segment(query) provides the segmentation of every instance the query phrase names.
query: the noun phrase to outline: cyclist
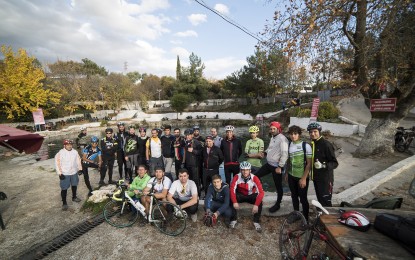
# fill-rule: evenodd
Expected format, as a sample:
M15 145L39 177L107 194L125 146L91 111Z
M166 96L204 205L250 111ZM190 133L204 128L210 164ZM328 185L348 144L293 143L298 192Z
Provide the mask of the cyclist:
M102 154L101 150L98 146L98 137L94 136L91 139L91 144L85 147L82 152L82 170L84 177L85 183L89 191L88 196L92 196L92 188L90 183L89 178L88 168L93 168L100 170L102 163ZM105 183L100 181L99 184L100 186L105 185ZM98 163L96 163L97 158L98 159Z
M218 135L217 130L216 128L211 128L210 131L212 138L213 136L214 145L220 148L222 140L224 139Z
M207 136L206 139L206 143L205 147L202 148L203 168L203 182L204 192L205 196L206 196L208 189L209 184L212 182L212 176L217 175L219 175L219 167L223 160L224 159L222 151L218 147L214 146L213 136ZM204 199L203 197L200 199Z
M225 127L226 137L222 140L221 145L221 149L224 156L224 169L225 173L226 183L230 183L232 179L232 174L236 176L239 172L239 162L238 160L242 153L242 145L241 140L234 135L234 128L231 124Z
M114 138L117 140L118 146L117 155L117 159L119 175L120 179L124 178L123 177L123 170L125 174L125 177L127 177L127 167L126 163L124 150L125 140L128 134L125 130L125 124L122 122L118 122L117 124L118 130L118 134L117 132Z
M207 190L205 201L205 211L208 213L213 213L215 216L217 218L222 215L224 216L226 226L229 227L231 218L233 213L233 211L230 205L230 192L229 185L223 182L219 174L212 175L212 181Z
M152 183L157 182L154 186L154 196L156 199L166 201L167 199L167 194L169 189L170 189L172 182L170 179L164 176L164 172L163 168L159 167L155 167L155 177L152 177L148 182L147 186L143 191L143 195L148 195L149 192L152 186ZM148 212L151 200L151 197L147 196L142 196L141 200L146 210L147 215L150 212Z
M189 176L190 174L190 180L194 181L195 182L197 186L198 194L200 194L200 188L199 167L201 159L202 146L200 142L197 140L193 138L193 131L192 129L188 129L186 130L185 131L185 148L184 160L183 162L184 166L188 171Z
M107 182L110 184L114 184L113 179L112 181L113 173L113 168L115 160L117 156L118 144L117 140L113 138L113 129L108 127L105 131L105 137L101 139L100 144L100 145L102 152L102 159L103 163L102 163L100 180L103 184L106 174L108 168L109 181Z
M338 167L338 162L335 156L334 148L332 144L328 141L324 139L321 135L322 128L320 124L313 122L308 125L307 130L310 135L312 151L311 172L311 178L313 181L318 201L325 207L331 207L332 203L331 201L334 178L333 174L334 170Z
M146 145L147 141L149 138L146 134L146 128L144 127L140 127L139 130L139 136L140 134L138 141L139 159L139 164L146 164Z
M288 158L288 140L282 133L282 128L280 123L275 121L270 123L270 129L271 137L270 142L268 148L265 152L266 152L267 163L262 166L259 170L254 173L260 178L271 173L273 178L274 184L276 188L277 192L277 200L275 204L269 209L269 212L273 213L280 209L280 204L282 200L283 195L282 182L282 177L283 169Z
M262 165L261 160L264 156L264 144L263 140L257 137L259 132L259 130L258 126L254 125L249 128L249 131L251 139L250 139L246 142L245 149L245 155L246 159L251 165L251 171L254 173L261 168Z
M175 138L171 133L171 126L167 124L164 128L164 135L160 138L161 142L161 145L163 160L165 167L165 175L173 181L172 170L174 158L174 150L173 143L175 139Z
M60 180L61 193L62 203L63 201L62 210L65 211L68 209L67 200L67 189L71 186L72 194L72 201L77 202L81 201L77 196L77 187L79 182L79 178L77 173L82 170L81 161L80 157L77 151L72 149L73 141L66 138L63 142L64 148L59 151L55 156L55 168Z
M135 201L136 201L140 198L142 194L144 189L146 188L147 184L151 177L148 175L147 171L147 167L144 165L139 165L137 168L137 175L131 183L127 185L129 192L128 190L128 195Z
M205 144L205 140L200 134L200 128L198 125L194 125L193 128L193 139L194 139L200 142L200 143L203 148ZM202 170L203 166L203 162L202 158L200 158L199 159L198 171L199 181L199 185L203 185L203 172ZM201 153L200 156L201 157Z
M146 159L150 169L150 175L154 177L154 171L156 167L164 167L164 165L162 153L162 144L160 139L158 135L159 133L157 129L152 129L151 132L151 138L148 139L146 143Z
M135 169L139 164L138 157L139 159L138 141L138 137L135 133L135 127L130 125L129 130L129 134L126 138L124 147L125 157L127 168L128 176L128 178L126 174L126 178L130 184L133 180L133 172Z
M183 137L182 135L181 137L181 132L179 128L175 128L174 131L174 136L175 138L173 142L174 151L175 161L175 169L176 179L178 179L179 169L181 168L183 160L184 155L184 151L185 141Z
M179 170L179 179L173 182L170 188L167 196L167 200L173 204L177 205L189 215L190 215L193 222L197 222L198 198L198 194L197 187L195 182L189 179L189 175L187 169L183 168Z
M83 149L87 146L87 128L83 126L80 127L80 132L77 137L75 141L78 149L82 150Z
M311 165L311 161L312 153L311 146L307 143L302 141L300 138L302 130L299 126L293 125L288 130L289 135L291 140L288 150L289 154L289 158L287 161L287 165L286 169L288 174L286 176L288 179L288 183L291 193L292 202L294 210L299 211L299 200L300 200L304 217L308 220L309 210L309 205L307 197L308 188L309 184L309 180L308 176L310 171Z
M256 176L251 173L251 166L249 162L243 161L240 165L241 172L234 176L232 182L230 186L230 194L231 200L233 204L233 216L230 223L230 228L234 228L237 223L237 211L239 208L239 203L247 202L254 205L252 209L254 227L257 232L262 232L260 224L260 218L262 210L264 193L260 179Z

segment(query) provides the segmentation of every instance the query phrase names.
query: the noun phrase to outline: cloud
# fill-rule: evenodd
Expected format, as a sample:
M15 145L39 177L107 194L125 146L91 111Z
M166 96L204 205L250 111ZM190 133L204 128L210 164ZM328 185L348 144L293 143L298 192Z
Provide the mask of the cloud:
M192 30L186 30L188 31L179 32L175 33L176 36L181 37L196 37L198 36L197 32L196 32Z
M177 55L182 58L180 59L188 58L190 56L190 52L184 48L180 47L176 47L171 49L171 53L175 54L177 57Z
M193 26L196 26L203 22L206 22L207 20L207 16L204 14L192 14L187 17L190 22Z
M204 63L206 67L204 75L215 75L215 78L220 79L220 78L224 78L230 74L231 73L240 69L245 65L246 65L246 60L235 59L234 57L223 57L225 58L221 58L209 60L205 61Z
M227 15L229 14L229 9L226 5L218 3L218 5L217 3L214 7L214 9L222 14Z

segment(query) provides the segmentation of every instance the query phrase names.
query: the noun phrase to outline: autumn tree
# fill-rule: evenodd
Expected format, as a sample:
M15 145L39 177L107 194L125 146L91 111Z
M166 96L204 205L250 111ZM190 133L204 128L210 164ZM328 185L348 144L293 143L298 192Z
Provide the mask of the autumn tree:
M371 99L381 98L380 84L388 85L386 96L397 99L397 107L395 113L372 113L372 118L366 129L365 134L355 154L360 157L364 157L375 154L392 152L394 131L401 121L415 105L415 44L415 2L404 0L388 0L380 1L358 0L305 0L301 1L286 1L285 11L276 11L273 23L266 27L265 32L271 40L262 43L262 47L268 49L281 48L290 58L300 62L306 62L310 63L341 46L350 46L353 50L353 68L352 72L353 80L368 107Z
M11 47L7 47L3 45L1 48L4 58L0 63L0 105L2 113L6 114L8 119L17 119L41 107L46 108L52 107L55 103L59 102L60 94L44 87L43 82L45 75L42 69L37 66L34 57L30 57L24 49L19 49L15 55Z

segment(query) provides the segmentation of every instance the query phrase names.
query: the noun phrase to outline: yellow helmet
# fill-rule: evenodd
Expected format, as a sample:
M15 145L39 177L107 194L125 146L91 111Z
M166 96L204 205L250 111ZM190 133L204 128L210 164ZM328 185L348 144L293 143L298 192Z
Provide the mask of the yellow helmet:
M255 132L259 132L259 127L255 125L254 125L250 127L249 126L249 131L250 133Z

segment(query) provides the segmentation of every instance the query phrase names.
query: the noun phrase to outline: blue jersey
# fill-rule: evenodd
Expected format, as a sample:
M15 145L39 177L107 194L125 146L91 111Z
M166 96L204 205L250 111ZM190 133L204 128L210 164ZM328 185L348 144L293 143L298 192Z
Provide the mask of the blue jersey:
M91 145L89 145L83 149L83 154L86 154L86 158L93 161L99 156L101 156L101 150L98 146L94 151Z

